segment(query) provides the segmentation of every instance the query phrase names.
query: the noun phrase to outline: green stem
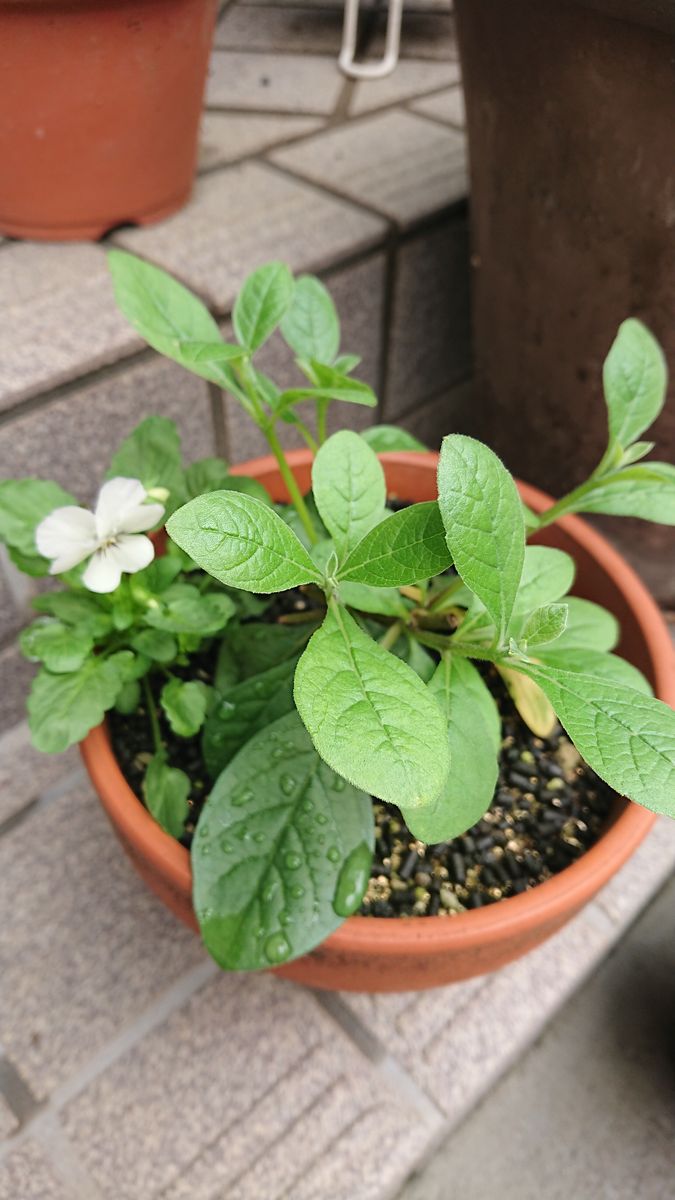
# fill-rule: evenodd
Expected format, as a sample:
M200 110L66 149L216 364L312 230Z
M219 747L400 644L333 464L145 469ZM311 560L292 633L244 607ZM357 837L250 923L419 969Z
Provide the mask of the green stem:
M457 575L449 585L436 595L428 607L429 612L434 613L441 611L444 605L445 601L458 591L463 585L463 580Z
M403 632L404 626L403 621L395 621L386 631L383 636L379 640L380 647L386 650L392 649Z
M264 425L261 427L279 467L280 473L311 544L317 544L318 538L311 517L296 481L285 458L284 452L273 426Z
M308 446L312 451L313 455L317 453L319 446L308 427L296 414L296 420L295 425Z
M163 749L159 722L157 710L147 674L142 681L146 705L150 722L155 752L158 753Z
M594 481L590 480L563 497L538 516L538 523L533 533L551 524L566 514L578 511L583 511L583 505L579 503L593 489Z
M321 399L316 401L317 437L320 446L327 440L327 416L329 401L325 399Z

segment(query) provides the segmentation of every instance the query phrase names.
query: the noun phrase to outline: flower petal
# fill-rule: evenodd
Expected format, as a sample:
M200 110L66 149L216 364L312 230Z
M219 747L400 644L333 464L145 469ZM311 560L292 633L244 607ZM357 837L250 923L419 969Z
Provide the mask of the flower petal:
M150 539L142 535L132 535L122 534L117 538L115 543L108 548L108 552L120 569L127 573L134 573L149 565L154 557L154 546Z
M36 529L35 536L36 547L41 555L53 560L50 570L53 575L70 569L82 561L95 550L98 543L95 518L92 513L81 507L72 505L57 508L39 523Z
M98 593L107 593L115 590L121 581L122 569L113 558L110 552L110 548L104 548L94 553L82 577L83 584L91 591Z
M135 533L144 531L156 525L163 515L164 509L161 504L144 504L147 494L145 487L139 480L123 477L115 477L104 484L99 493L95 511L97 528L100 540L104 540L120 533Z

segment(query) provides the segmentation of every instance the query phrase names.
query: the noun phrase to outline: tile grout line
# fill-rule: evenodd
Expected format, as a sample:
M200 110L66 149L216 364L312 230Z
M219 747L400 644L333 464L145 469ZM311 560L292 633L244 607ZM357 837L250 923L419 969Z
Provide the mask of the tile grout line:
M57 1116L52 1113L45 1113L44 1118L36 1126L34 1132L34 1140L41 1147L50 1166L69 1188L69 1200L104 1200L104 1194L83 1166L76 1148L60 1125Z
M55 783L46 788L42 792L26 801L24 805L0 824L0 838L11 833L22 825L27 818L33 814L49 807L62 796L70 790L87 782L88 777L83 766L78 765L68 772Z

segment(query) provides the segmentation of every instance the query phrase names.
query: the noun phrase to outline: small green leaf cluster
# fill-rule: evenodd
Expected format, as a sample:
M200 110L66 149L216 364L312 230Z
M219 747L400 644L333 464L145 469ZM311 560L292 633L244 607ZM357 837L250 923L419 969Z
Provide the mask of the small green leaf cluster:
M611 787L656 811L675 816L675 716L635 668L613 653L621 632L612 614L572 594L576 565L568 555L527 538L568 511L613 512L675 522L675 470L666 464L640 463L652 444L637 441L662 408L666 376L659 346L639 321L624 322L604 367L609 446L592 478L540 515L525 509L508 469L485 444L454 433L443 440L438 469L438 498L393 509L378 453L425 448L391 425L327 436L327 406L335 400L374 405L374 393L350 374L359 360L340 353L340 324L327 289L310 275L295 280L283 263L265 264L246 281L234 305L232 345L201 301L161 271L117 250L109 257L119 305L149 345L230 392L266 436L292 503L275 505L262 487L214 458L183 468L176 431L160 417L144 422L114 457L111 470L168 492L167 553L107 596L91 596L71 577L68 590L38 598L41 619L21 636L25 653L42 663L29 704L35 744L54 751L83 736L112 705L129 714L144 706L152 726L155 749L143 781L146 805L165 830L178 839L184 834L192 781L169 757L168 738L198 738L212 785L191 844L195 906L205 943L219 964L232 971L264 968L306 953L359 907L369 878L373 846L372 796L399 807L415 838L444 842L476 824L493 800L502 737L489 675L500 677L533 732L547 737L559 720L588 763ZM34 526L53 506L73 502L52 485L23 480L0 491L0 530L16 563L37 574L45 572L34 545ZM277 329L292 351L305 384L280 390L254 364L255 353ZM292 422L314 452L310 493L303 496L278 441L278 421ZM206 649L213 667L206 678L197 667ZM313 429L300 412L307 401L315 407Z

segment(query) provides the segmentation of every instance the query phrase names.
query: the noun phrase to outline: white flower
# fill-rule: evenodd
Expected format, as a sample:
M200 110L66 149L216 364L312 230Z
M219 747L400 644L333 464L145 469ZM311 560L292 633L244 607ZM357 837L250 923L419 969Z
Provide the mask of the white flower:
M78 506L65 506L56 509L40 522L36 530L35 540L39 553L51 561L50 574L59 574L69 570L90 556L90 561L83 575L83 582L89 590L99 593L113 592L120 583L123 572L134 573L147 566L155 556L151 539L141 534L157 524L164 513L164 505L146 503L147 492L139 480L117 476L105 483L100 490L94 512Z

